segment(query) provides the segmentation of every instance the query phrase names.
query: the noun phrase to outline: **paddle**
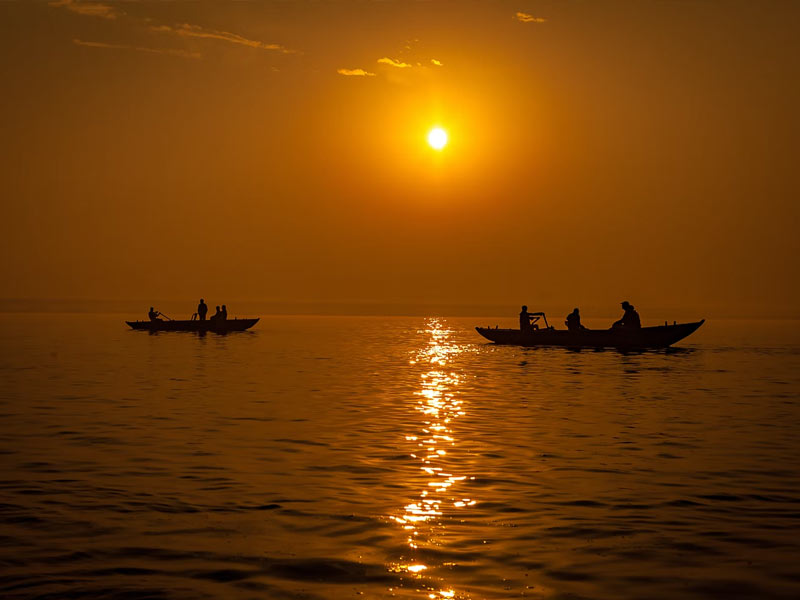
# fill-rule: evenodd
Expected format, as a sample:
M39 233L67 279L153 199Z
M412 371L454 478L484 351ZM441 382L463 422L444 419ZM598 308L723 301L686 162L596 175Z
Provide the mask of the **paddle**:
M164 314L160 312L159 311L159 316L163 317L170 321L174 320L173 319Z

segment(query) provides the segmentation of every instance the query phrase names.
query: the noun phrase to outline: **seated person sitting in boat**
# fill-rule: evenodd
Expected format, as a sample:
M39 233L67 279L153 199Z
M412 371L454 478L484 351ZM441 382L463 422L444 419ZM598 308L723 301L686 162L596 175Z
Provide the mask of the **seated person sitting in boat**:
M161 316L159 312L154 310L154 307L151 306L148 313L148 318L149 316L150 321L160 321L162 320L157 317Z
M215 309L215 314L210 317L209 321L215 322L221 319L222 312L221 311L220 306L216 306Z
M565 322L566 326L569 331L582 331L588 329L580 323L580 318L579 309L575 308L571 313L567 315Z
M526 304L521 307L521 311L519 315L520 329L522 331L528 331L535 330L539 328L536 322L539 318L539 316L533 315L528 312Z
M626 301L622 301L621 305L624 311L623 317L612 325L612 328L639 329L641 328L640 318L633 305Z

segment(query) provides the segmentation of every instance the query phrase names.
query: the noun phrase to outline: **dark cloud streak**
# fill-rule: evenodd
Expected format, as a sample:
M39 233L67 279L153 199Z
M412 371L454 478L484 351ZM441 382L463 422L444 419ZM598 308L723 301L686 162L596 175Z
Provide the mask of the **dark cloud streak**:
M96 48L131 50L142 52L157 54L162 54L176 56L187 58L202 58L201 54L197 52L191 52L180 49L160 48L154 48L139 46L135 46L123 44L116 44L101 42L86 41L75 38L72 43L80 46Z

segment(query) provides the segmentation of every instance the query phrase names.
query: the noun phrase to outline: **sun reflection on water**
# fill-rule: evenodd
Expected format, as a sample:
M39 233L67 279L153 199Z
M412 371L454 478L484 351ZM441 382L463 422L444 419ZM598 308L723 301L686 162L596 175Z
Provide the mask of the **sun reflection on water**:
M410 364L422 367L420 378L420 390L414 393L419 397L413 408L422 415L418 430L405 436L405 441L412 445L410 456L415 459L428 480L424 488L396 514L389 516L406 532L406 543L410 550L407 560L390 566L391 571L408 573L420 579L435 567L413 558L426 548L440 547L446 543L446 525L444 519L456 517L457 510L476 504L475 500L458 491L463 482L475 477L457 472L458 464L450 455L458 450L458 440L453 429L454 422L465 414L463 403L459 396L459 387L463 377L449 367L454 356L466 350L452 339L451 332L440 319L429 319L422 333L428 337L428 343L410 359ZM467 597L445 586L424 589L428 598L463 598Z

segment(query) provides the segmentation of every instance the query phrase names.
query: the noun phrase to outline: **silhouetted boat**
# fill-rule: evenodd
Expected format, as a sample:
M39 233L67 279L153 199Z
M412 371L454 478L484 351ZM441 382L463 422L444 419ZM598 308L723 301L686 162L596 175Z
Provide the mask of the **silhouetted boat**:
M126 321L127 325L136 330L161 331L183 331L202 332L209 331L219 333L224 333L236 331L243 331L255 325L259 320L259 318L245 318L241 319L233 318L235 319L217 320L192 320Z
M557 346L573 348L601 348L606 347L632 349L662 348L667 347L686 337L698 329L705 321L696 322L631 329L583 330L577 331L559 330L549 327L524 332L518 329L505 329L476 327L476 331L484 337L498 344L528 346Z

